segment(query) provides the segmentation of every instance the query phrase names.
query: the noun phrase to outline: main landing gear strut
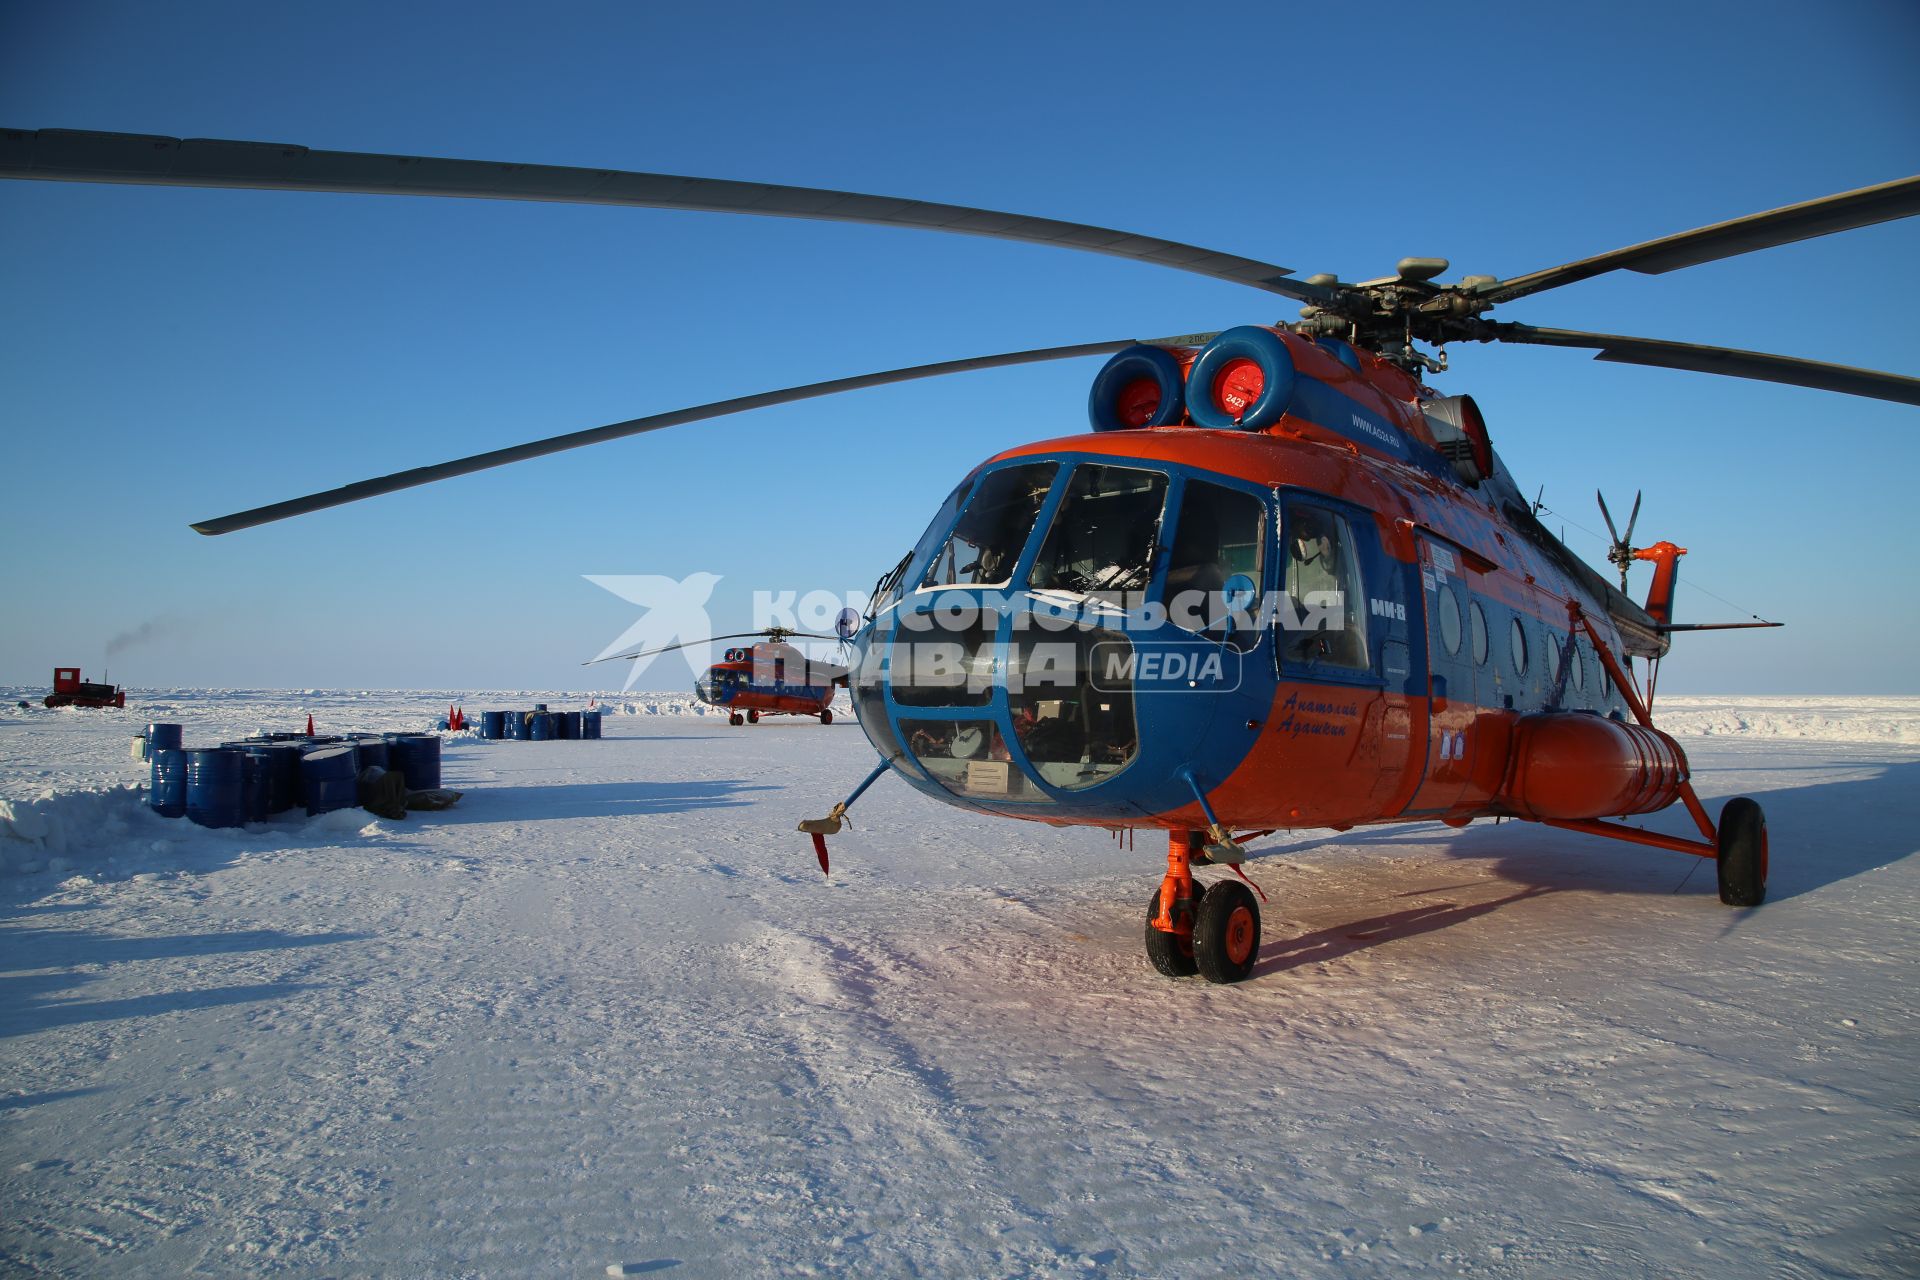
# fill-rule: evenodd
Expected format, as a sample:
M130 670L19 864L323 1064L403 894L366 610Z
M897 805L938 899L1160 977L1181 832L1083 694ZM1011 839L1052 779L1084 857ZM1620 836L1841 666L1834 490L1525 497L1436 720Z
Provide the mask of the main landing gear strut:
M1245 883L1226 881L1207 886L1193 879L1190 870L1196 857L1203 863L1211 861L1203 850L1209 834L1195 831L1169 832L1168 872L1148 902L1145 932L1146 952L1155 969L1170 978L1199 974L1214 983L1236 983L1250 976L1257 957L1261 931L1259 906Z
M1665 835L1599 819L1577 821L1544 819L1545 825L1610 837L1712 859L1716 862L1719 897L1725 905L1755 908L1765 900L1769 858L1766 822L1760 805L1748 797L1736 797L1725 802L1716 828L1688 780L1680 783L1679 795L1702 836L1700 840ZM1654 728L1648 707L1576 601L1567 606L1572 627L1584 630L1612 683L1642 727Z

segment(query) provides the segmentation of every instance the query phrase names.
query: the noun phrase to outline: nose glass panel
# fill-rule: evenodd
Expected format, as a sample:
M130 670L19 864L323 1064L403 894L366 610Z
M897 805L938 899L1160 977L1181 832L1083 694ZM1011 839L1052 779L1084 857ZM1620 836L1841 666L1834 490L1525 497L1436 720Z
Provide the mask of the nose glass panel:
M892 642L888 675L895 703L910 707L981 707L990 703L995 682L995 634L1000 616L969 597L955 600L953 609L940 608L903 617Z
M901 726L909 751L934 781L957 797L985 801L1046 802L1050 798L1027 778L1013 762L997 723L981 720L902 719Z
M1078 791L1098 784L1123 770L1138 753L1131 642L1118 632L1078 627L1068 633L1031 633L1017 636L1007 678L1009 708L1015 737L1041 780L1055 788Z

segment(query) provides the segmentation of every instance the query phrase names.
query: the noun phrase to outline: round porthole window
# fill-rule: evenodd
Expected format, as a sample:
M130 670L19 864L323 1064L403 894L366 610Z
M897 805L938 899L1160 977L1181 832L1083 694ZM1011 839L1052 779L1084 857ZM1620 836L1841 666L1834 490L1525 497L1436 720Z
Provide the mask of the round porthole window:
M1584 686L1584 674L1586 662L1585 645L1575 640L1570 676L1573 687L1576 691L1582 690Z
M1442 640L1448 653L1454 655L1459 654L1462 637L1462 623L1458 602L1451 588L1442 585L1438 592L1439 627Z
M1487 660L1489 652L1489 637L1485 615L1479 601L1474 601L1470 607L1470 628L1473 660L1478 665L1484 665Z
M1525 675L1528 665L1527 640L1525 630L1520 619L1516 616L1512 622L1510 630L1510 645L1513 668L1516 674Z

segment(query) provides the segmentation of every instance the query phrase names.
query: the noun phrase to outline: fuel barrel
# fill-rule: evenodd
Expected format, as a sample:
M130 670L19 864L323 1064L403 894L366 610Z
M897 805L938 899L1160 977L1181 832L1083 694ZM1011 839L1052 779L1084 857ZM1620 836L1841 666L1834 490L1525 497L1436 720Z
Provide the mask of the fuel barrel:
M576 740L582 737L582 713L578 711L566 711L559 714L557 718L560 731L558 737L569 740Z
M500 711L483 711L481 717L481 738L486 739L502 739L505 735L505 722L507 713Z
M268 742L248 745L243 750L261 762L256 780L251 784L259 788L261 801L264 805L263 816L284 812L300 802L300 749L293 744ZM250 801L249 809L251 821L252 806Z
M600 739L602 735L602 712L595 710L591 710L582 713L581 738L586 739Z
M555 737L552 714L543 710L535 710L528 719L528 737L535 741L545 741Z
M408 791L435 790L441 786L441 739L435 735L394 735L388 738L389 769L403 773Z
M358 768L363 769L372 766L391 768L391 754L389 740L383 736L365 735L356 735L353 742L358 754Z
M271 759L255 752L242 749L241 753L242 761L242 822L263 822L270 815Z
M167 817L182 817L186 811L186 752L178 747L162 747L152 753L151 770L150 805L157 813Z
M305 806L310 816L357 805L357 754L350 745L329 745L316 748L305 753L301 759L300 768Z
M199 825L216 828L239 826L245 821L245 799L244 790L246 753L238 748L216 747L186 751L185 811L188 818Z
M505 737L512 740L523 740L526 736L526 727L527 713L518 710L505 713Z
M146 732L148 757L152 758L157 751L164 749L180 749L183 745L182 726L178 724L164 723L149 723Z

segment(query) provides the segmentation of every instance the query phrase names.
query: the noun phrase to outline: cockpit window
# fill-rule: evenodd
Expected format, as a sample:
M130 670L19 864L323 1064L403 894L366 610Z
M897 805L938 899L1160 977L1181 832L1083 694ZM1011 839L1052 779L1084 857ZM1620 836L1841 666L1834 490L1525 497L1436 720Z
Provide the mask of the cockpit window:
M1214 636L1226 634L1228 615L1224 589L1229 577L1245 574L1258 592L1262 583L1266 504L1254 495L1194 478L1184 486L1179 519L1163 595L1170 622L1184 629ZM1258 634L1250 627L1238 634L1244 644L1251 644Z
M1352 536L1346 520L1332 510L1290 501L1285 509L1286 587L1289 609L1282 615L1282 655L1290 662L1358 669L1369 667L1365 615L1359 604L1364 601Z
M972 484L974 478L970 475L956 486L943 502L913 550L876 584L867 617L874 617L899 601L908 585L909 565L924 563L951 524L960 501Z
M1066 495L1057 510L1027 582L1032 589L1088 593L1144 589L1150 577L1169 478L1159 471L1084 463L1073 470Z
M952 532L923 579L923 587L1006 585L1059 469L1057 462L1042 462L1010 467L988 473L979 483Z

